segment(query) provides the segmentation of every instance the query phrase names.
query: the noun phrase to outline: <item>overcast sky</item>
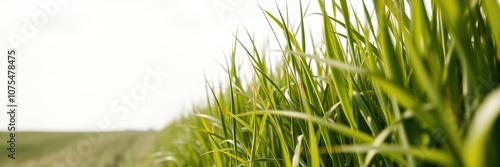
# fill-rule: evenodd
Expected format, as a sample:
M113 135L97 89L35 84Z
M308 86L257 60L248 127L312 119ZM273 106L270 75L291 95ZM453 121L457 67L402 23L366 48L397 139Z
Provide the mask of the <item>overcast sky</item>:
M192 104L204 98L205 74L210 78L221 75L222 70L218 63L224 61L224 57L230 53L233 34L244 23L251 32L261 37L271 37L269 27L257 4L273 12L276 8L273 1L239 0L99 0L33 0L27 1L5 0L0 2L0 48L5 57L7 48L16 47L18 51L18 101L20 106L17 115L18 130L34 130L55 131L88 130L161 129L171 120L188 111ZM4 111L0 116L0 125L7 125L7 115ZM6 70L6 58L0 67ZM0 93L6 97L6 89L1 89ZM6 72L2 72L0 76L7 79ZM6 106L6 100L2 100L0 106ZM100 124L113 125L108 128Z

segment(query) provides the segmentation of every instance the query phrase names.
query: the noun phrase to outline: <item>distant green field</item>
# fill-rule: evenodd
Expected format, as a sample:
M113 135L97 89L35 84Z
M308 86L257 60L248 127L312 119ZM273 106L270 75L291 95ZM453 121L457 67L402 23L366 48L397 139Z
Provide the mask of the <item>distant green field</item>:
M10 133L0 132L0 138L2 142L0 144L0 167L66 167L75 166L90 167L139 166L152 166L153 160L152 153L154 153L156 142L156 132L109 132L103 133L63 132L26 132L16 133L16 159L14 160L7 157L9 153L7 142Z

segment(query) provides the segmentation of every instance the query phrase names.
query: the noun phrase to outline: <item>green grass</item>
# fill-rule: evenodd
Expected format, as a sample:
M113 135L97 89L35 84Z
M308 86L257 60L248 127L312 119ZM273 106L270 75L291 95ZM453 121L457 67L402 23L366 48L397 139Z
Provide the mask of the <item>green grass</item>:
M262 9L273 31L277 43L281 44L278 52L262 49L250 34L238 34L233 47L233 51L227 62L227 85L207 83L207 103L194 106L191 114L180 119L165 128L160 135L158 161L170 166L332 166L498 166L500 154L500 124L498 120L500 113L500 89L498 85L500 81L500 8L496 0L463 1L441 0L428 1L431 8L426 9L423 0L375 0L373 11L363 3L364 10L354 11L349 1L343 0L326 3L320 0L309 5L317 5L321 11L309 11L307 6L300 6L300 10L289 13L300 13L300 20L289 21L288 8L282 5L277 12L272 13ZM321 26L323 30L321 39L313 39L307 28L312 26ZM237 63L242 57L251 64L251 77L241 69L244 65ZM310 25L309 18L322 18L321 25ZM278 65L272 65L270 59L280 58ZM361 16L373 21L367 22L360 20Z
M67 166L90 167L96 167L127 166L133 167L138 166L153 166L154 160L153 152L155 147L156 135L157 132L124 132L86 133L91 136L90 140L83 132L18 132L16 135L16 159L14 160L7 158L8 152L6 142L1 142L0 145L1 150L0 167L62 167ZM0 132L0 139L7 141L6 137L10 134L6 132ZM89 151L85 151L88 146L84 143L89 143L91 146ZM98 140L100 135L102 140Z

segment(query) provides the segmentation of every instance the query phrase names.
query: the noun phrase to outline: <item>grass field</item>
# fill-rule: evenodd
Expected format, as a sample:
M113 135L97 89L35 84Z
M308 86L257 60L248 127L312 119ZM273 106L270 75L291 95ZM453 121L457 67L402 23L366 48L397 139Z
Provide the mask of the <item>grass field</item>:
M360 10L355 10L348 0L326 1L319 0L306 3L298 0L287 3L300 3L298 11L289 11L287 6L277 6L277 12L262 11L271 29L278 47L269 49L258 44L250 32L238 32L225 66L227 77L224 82L207 82L206 103L193 106L189 114L173 122L160 132L124 132L106 133L99 144L91 146L93 142L80 133L20 133L18 137L18 159L14 161L1 161L3 166L150 166L157 162L161 166L216 166L220 167L253 166L294 167L349 166L500 166L500 78L500 6L496 0L383 0L363 1L359 4ZM321 37L314 36L308 27L322 27ZM312 17L320 18L321 23L307 21ZM316 5L318 11L308 11L310 5ZM292 14L300 15L298 20L290 20ZM361 16L370 21L361 21ZM248 67L239 62L248 62ZM75 159L75 150L80 156ZM366 2L373 2L369 8ZM278 63L270 61L279 58Z
M0 167L68 167L72 166L85 167L126 167L153 166L154 158L152 155L156 149L156 132L118 132L96 133L66 132L67 133L57 132L21 132L17 134L17 142L16 159L12 160L7 157L8 152L6 142L1 142L0 145L1 150ZM8 133L0 132L0 138L4 141L8 137Z
M160 134L161 150L164 155L165 164L176 166L277 166L289 167L308 166L490 166L499 166L500 148L500 102L500 6L496 0L375 0L357 1L356 10L349 0L323 1L285 1L300 4L300 8L292 11L285 3L280 3L274 12L262 11L269 24L274 36L269 37L280 46L271 48L263 47L251 32L238 31L232 50L224 65L227 75L224 84L207 82L207 102L192 107L191 114L174 122ZM322 27L322 37L314 36L309 27ZM321 19L321 23L308 21L312 18ZM270 63L278 58L280 63ZM312 5L316 10L309 10Z

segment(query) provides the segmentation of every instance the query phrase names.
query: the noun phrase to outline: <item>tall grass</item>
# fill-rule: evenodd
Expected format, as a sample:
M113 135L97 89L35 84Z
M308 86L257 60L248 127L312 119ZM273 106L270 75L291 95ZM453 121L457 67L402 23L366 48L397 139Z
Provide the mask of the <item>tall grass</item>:
M321 11L306 12L306 7L300 5L300 23L294 27L279 8L275 14L262 9L281 47L279 54L262 51L249 33L243 35L251 42L242 42L240 36L236 38L232 54L227 63L227 85L215 85L207 82L207 104L193 107L191 115L180 119L165 128L160 139L161 153L158 163L171 166L333 166L500 166L500 124L498 120L500 113L500 52L500 8L498 2L493 0L428 0L373 0L373 9L364 2L361 10L353 10L349 1L341 0L326 3L320 0L310 5L318 5ZM314 40L305 27L318 25L306 25L306 18L322 17L323 38ZM236 61L238 56L244 56L251 64L251 81L242 76L241 64ZM269 56L282 56L282 61L278 65L270 66ZM367 22L359 18L366 18Z

